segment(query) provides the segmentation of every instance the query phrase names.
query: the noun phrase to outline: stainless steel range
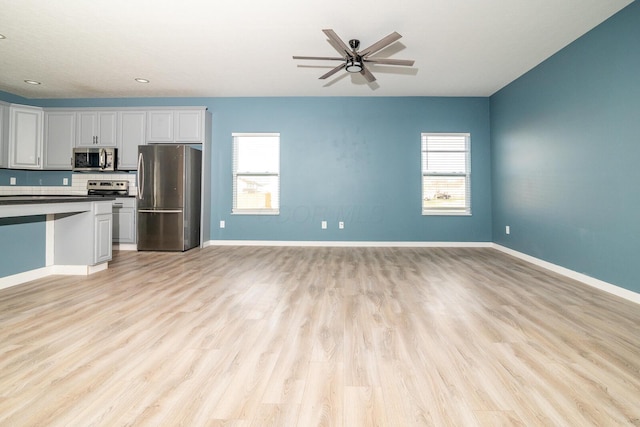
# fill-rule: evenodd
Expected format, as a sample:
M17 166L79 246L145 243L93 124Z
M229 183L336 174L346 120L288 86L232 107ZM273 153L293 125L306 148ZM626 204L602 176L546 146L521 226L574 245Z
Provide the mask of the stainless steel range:
M129 181L125 180L87 180L87 194L91 196L102 196L123 197L127 197L129 194Z

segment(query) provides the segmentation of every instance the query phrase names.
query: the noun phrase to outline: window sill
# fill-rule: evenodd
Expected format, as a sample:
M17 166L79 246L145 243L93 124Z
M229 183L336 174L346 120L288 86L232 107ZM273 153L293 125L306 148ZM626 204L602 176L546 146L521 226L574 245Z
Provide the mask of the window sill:
M278 215L280 214L279 210L245 210L241 211L232 211L231 215Z
M423 211L422 214L424 216L471 216L473 215L469 212L449 211Z

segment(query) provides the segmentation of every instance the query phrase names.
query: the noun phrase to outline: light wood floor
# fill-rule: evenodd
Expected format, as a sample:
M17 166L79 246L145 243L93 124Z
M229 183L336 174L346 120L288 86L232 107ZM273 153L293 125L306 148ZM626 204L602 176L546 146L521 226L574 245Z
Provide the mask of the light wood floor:
M447 426L585 426L640 425L640 306L561 277L491 249L395 248L304 248L214 247L181 253L117 252L109 270L87 277L55 276L0 291L0 426L402 426L424 425Z

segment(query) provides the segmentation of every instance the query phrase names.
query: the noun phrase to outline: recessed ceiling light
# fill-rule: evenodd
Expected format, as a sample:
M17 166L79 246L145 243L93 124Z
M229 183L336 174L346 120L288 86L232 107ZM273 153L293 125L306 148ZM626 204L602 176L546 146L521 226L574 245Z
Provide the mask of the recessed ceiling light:
M6 39L6 36L2 35L1 33L0 35L0 39Z
M142 78L135 78L135 82L136 81L140 83L149 83L150 81L150 80Z
M39 85L42 83L37 81L31 80L24 80L25 83L33 85Z

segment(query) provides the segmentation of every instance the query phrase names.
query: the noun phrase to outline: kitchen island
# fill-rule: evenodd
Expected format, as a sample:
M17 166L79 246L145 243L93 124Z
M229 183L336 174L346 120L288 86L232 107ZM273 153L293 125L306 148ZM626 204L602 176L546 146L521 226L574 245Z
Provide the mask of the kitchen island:
M112 255L112 202L115 198L107 197L79 196L13 195L0 197L0 236L4 236L0 242L0 252L10 255L16 242L20 241L19 231L26 221L38 230L42 229L44 235L36 239L44 239L45 253L44 259L36 261L37 267L18 272L0 270L0 289L51 274L90 274L106 269ZM42 228L36 227L45 224Z

